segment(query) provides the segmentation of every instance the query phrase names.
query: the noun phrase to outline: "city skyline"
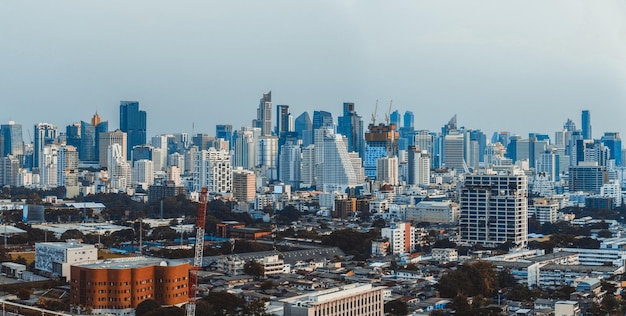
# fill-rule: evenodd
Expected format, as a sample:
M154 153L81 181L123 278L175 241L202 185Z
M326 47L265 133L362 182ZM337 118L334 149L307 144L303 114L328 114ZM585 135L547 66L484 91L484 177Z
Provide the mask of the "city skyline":
M261 94L273 91L273 105L288 104L294 117L318 109L331 112L336 121L344 102L355 102L355 110L367 124L378 99L377 121L383 121L391 100L395 109L415 112L415 128L436 131L456 113L460 126L482 130L487 134L505 130L522 136L532 131L552 135L569 117L580 127L580 110L591 110L594 138L599 138L604 131L626 133L622 120L626 115L626 95L621 92L626 72L626 44L620 40L626 29L624 2L545 2L541 11L525 3L505 3L482 1L469 3L405 1L393 4L366 4L349 1L324 1L306 5L280 1L238 4L222 3L217 6L194 1L186 6L141 2L83 3L69 1L52 4L41 2L36 6L20 3L0 3L0 38L8 49L0 52L3 68L0 81L4 88L0 101L3 105L2 124L12 120L30 130L36 123L45 122L62 127L91 118L96 110L112 129L119 127L118 108L120 100L136 100L149 115L147 135L181 132L214 133L216 124L232 124L234 129L252 124Z

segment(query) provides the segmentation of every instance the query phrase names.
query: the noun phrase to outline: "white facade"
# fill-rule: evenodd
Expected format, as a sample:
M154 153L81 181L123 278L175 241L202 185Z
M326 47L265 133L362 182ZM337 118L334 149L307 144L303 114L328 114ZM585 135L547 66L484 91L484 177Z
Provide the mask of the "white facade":
M558 201L549 199L534 199L534 212L537 219L541 224L550 223L555 223L557 220L557 216L558 210L560 205L559 205Z
M488 246L493 246L509 242L516 248L524 247L528 244L527 231L527 214L528 210L527 201L527 178L520 170L510 168L494 173L487 173L467 175L463 184L460 189L459 201L461 210L459 230L461 235L461 241L468 244L482 244Z
M232 188L232 170L230 156L227 150L217 150L214 148L209 148L209 150L203 150L196 153L194 171L194 177L193 190L199 192L202 187L207 187L209 192L214 192L221 193L230 192Z
M338 134L333 134L331 130L325 130L323 141L323 157L322 162L317 165L318 180L317 185L318 191L321 187L326 191L338 189L343 189L347 187L353 187L358 184L356 174L353 167L352 161L347 150L346 138ZM316 146L316 156L318 152L318 148Z
M382 228L381 233L381 237L384 239L388 239L390 244L390 250L391 254L398 254L409 253L415 250L416 238L415 239L416 232L416 228L411 226L411 223L405 222L399 222L397 223L391 223L388 227Z
M452 248L433 248L432 251L431 255L433 259L441 263L453 262L458 260L458 252L456 249Z
M142 159L134 162L132 180L133 178L133 183L148 185L152 185L154 182L154 165L153 161Z
M600 196L613 198L614 202L614 206L617 207L621 206L622 202L622 192L620 182L617 180L611 180L607 183L603 184L600 190Z
M314 183L315 179L315 145L310 145L305 147L301 149L302 154L301 165L301 183L300 187L310 187Z
M278 137L274 136L262 136L257 139L257 146L256 151L257 155L256 166L260 168L263 174L269 179L278 179Z
M301 173L301 155L300 146L296 144L288 143L281 147L279 170L278 177L281 182L292 185L293 187L298 188L300 183Z
M35 244L35 269L44 272L62 277L69 278L71 265L82 263L92 263L97 261L98 253L97 248L93 245L83 244L71 241L69 242L47 242Z
M399 183L398 169L399 165L398 161L398 157L385 157L379 158L376 162L376 179L382 183L385 183L396 187Z
M407 207L406 214L406 219L410 221L437 223L457 223L459 219L459 206L449 201L438 202L436 201L421 201L416 205Z
M284 316L307 316L330 315L349 315L372 316L380 316L384 315L384 293L385 287L374 287L370 284L360 284L356 283L292 297L280 300L284 305Z

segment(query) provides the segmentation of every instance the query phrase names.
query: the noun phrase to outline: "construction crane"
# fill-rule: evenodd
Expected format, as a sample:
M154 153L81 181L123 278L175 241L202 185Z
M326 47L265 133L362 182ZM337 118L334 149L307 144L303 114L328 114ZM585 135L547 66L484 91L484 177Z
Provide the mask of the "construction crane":
M371 116L371 123L372 121L371 125L374 126L376 125L376 117L378 104L378 100L376 100L375 108L374 111Z
M187 316L195 316L197 295L198 291L198 272L202 267L203 250L205 230L206 214L206 207L208 199L208 188L203 187L199 196L198 215L196 230L195 252L193 265L190 269L187 309Z

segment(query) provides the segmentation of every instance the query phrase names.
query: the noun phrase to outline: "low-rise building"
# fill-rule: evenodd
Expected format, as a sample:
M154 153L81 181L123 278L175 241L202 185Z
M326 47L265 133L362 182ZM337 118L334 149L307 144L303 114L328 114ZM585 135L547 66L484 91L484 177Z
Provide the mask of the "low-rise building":
M75 264L95 262L98 258L98 253L97 248L93 245L84 244L74 241L66 242L47 242L35 244L35 269L48 275L66 278L70 277L70 266Z
M280 300L284 305L284 316L291 316L340 315L351 315L374 316L384 315L384 305L383 292L386 287L374 287L370 284L359 284L357 283L334 288L296 296Z

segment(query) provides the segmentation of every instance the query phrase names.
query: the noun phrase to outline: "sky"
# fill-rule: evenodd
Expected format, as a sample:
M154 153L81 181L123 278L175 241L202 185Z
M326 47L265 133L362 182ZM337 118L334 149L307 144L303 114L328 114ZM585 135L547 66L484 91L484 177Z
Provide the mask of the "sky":
M12 120L23 125L25 138L36 122L50 122L64 131L67 124L89 120L96 110L112 129L119 128L119 100L137 100L148 115L148 135L179 132L215 134L215 124L232 124L235 129L251 124L263 93L271 90L274 104L288 104L295 118L304 111L325 110L340 116L343 102L355 102L356 110L368 124L378 101L377 122L383 121L392 101L392 110L415 113L415 128L438 131L456 113L459 126L482 130L488 135L499 130L525 135L530 132L547 133L552 137L569 117L580 127L580 110L590 109L594 135L597 139L606 131L626 132L626 1L484 1L408 1L332 0L300 1L285 0L249 1L63 1L7 1L0 1L0 123Z

